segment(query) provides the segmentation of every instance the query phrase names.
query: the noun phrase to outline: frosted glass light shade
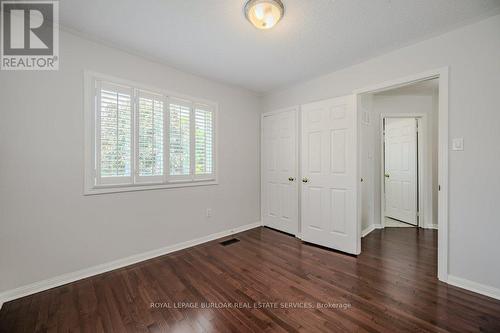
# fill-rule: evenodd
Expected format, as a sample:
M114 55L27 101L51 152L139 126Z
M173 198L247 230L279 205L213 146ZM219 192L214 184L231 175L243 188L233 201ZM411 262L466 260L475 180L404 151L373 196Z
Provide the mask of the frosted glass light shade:
M245 6L245 14L247 18L256 28L261 29L269 29L276 25L284 15L284 8L283 3L279 0L249 0Z

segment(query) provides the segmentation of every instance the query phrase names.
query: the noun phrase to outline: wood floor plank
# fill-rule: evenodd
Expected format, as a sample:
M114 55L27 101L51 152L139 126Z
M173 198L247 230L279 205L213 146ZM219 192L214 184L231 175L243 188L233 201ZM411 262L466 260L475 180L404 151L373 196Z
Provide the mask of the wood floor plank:
M215 241L102 274L6 303L0 311L0 333L33 332L309 332L385 332L389 331L422 332L500 332L500 301L445 284L437 280L437 231L412 228L389 228L374 231L362 240L362 254L357 257L304 243L292 236L266 228L257 228L235 235L241 241L224 247Z

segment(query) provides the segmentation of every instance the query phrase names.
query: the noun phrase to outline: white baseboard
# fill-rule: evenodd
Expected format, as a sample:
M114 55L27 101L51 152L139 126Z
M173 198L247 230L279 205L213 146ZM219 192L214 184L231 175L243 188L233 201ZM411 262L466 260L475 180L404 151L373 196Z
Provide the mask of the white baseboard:
M378 224L373 224L362 230L362 234L361 236L362 238L366 236L374 230L377 229L381 229L383 228L382 225Z
M85 278L120 268L160 256L191 247L220 238L251 229L262 226L262 221L253 223L230 229L195 239L154 250L106 263L65 274L41 281L37 282L0 293L0 310L3 303L22 297L53 288Z
M426 229L433 229L438 230L438 225L436 224L427 224L429 225L424 225L423 228Z
M370 225L366 228L362 230L361 237L363 238L373 231L374 229L375 231L375 225L371 224L373 225Z
M500 300L500 289L475 282L465 279L450 275L448 276L447 282L452 285L458 287L484 295L493 298Z

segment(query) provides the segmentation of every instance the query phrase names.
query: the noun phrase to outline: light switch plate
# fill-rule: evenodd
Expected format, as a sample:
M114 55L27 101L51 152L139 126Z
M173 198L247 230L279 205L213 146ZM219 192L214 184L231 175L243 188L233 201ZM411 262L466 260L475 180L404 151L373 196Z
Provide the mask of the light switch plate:
M464 149L464 147L463 138L454 138L452 141L452 150L457 151L463 151Z

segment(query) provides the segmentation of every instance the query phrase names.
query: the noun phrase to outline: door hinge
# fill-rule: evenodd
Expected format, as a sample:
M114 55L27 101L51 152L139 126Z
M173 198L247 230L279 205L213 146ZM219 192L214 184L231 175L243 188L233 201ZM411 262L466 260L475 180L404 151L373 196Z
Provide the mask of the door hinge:
M438 186L438 191L442 190L441 189L441 186L439 184Z
M416 214L417 217L421 216L420 215L419 211L417 211Z

